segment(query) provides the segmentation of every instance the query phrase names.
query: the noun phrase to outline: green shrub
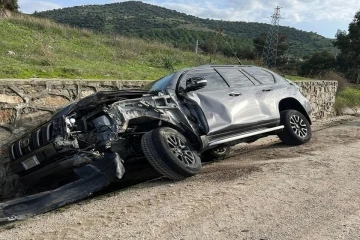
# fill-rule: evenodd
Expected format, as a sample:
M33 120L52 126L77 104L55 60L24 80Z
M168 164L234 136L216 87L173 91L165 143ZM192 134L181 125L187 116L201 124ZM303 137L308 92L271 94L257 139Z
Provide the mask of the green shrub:
M346 108L347 107L353 109L359 108L360 106L360 90L358 89L348 87L346 88L337 94L335 104L335 110L337 113L338 114L342 114L342 109Z
M163 68L173 71L175 69L175 65L179 62L178 61L174 56L166 56L162 58L161 59L161 63Z

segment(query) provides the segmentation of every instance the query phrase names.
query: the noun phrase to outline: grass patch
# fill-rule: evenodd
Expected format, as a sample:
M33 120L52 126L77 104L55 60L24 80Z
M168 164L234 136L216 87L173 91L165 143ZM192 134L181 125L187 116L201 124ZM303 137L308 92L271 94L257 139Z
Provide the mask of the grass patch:
M342 110L347 107L355 110L360 107L360 89L357 89L350 87L345 88L345 89L338 93L336 97L335 108L336 113L340 115L342 114Z
M309 78L298 76L284 75L284 77L292 81L301 80L314 80Z
M41 19L19 14L6 19L0 19L0 34L1 38L0 45L0 78L68 78L91 79L130 79L153 80L178 69L206 64L209 64L210 56L202 55L191 52L185 52L165 44L137 39L132 39L120 36L96 34L90 31L58 24L46 19ZM236 59L217 55L210 64L237 64ZM16 53L9 55L9 51Z

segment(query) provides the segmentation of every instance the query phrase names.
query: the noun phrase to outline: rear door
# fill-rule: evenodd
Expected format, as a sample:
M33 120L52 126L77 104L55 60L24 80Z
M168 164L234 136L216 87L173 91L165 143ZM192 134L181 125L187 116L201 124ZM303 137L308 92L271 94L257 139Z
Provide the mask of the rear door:
M279 95L281 95L281 91L282 87L281 84L277 84L276 79L272 72L265 69L253 66L248 66L250 67L246 67L240 68L245 72L253 77L256 81L260 83L256 88L256 95L259 101L262 104L263 112L268 118L270 120L274 121L279 120L280 116L278 108L279 99Z
M220 68L216 69L220 74L229 84L233 92L237 92L241 94L243 100L234 105L233 111L233 123L242 128L246 130L254 128L259 128L266 125L271 122L272 118L268 108L266 104L264 104L262 97L262 91L259 92L261 84L253 78L248 75L240 69L236 67L231 68Z

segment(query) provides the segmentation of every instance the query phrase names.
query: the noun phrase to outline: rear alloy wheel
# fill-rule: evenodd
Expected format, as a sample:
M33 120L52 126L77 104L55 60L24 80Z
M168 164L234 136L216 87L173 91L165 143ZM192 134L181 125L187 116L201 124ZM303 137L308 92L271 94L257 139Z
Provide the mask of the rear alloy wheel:
M158 128L148 132L142 137L142 148L145 156L149 162L159 173L172 180L181 180L197 174L201 167L201 161L197 151L195 151L189 141L180 133L172 128L162 127L163 128Z
M309 122L305 116L299 112L295 110L288 110L280 112L280 119L281 125L285 125L283 131L278 134L279 138L286 144L291 145L299 145L307 142L311 139L312 135L311 127Z
M295 133L297 135L302 138L306 138L307 134L308 134L308 130L307 126L304 121L305 120L301 119L298 115L292 115L290 118L290 125L292 129Z
M229 157L231 153L231 147L229 146L221 146L205 151L206 152L202 153L203 159L203 161L209 162L208 161L222 160L225 159Z

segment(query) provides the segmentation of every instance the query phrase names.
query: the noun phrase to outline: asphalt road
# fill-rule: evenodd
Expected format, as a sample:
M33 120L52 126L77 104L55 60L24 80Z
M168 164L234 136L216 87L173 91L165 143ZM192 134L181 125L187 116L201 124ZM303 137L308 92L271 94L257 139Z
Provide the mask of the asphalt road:
M21 222L16 222L0 226L0 239L126 239L295 239L360 239L360 119L353 120L336 126L322 125L315 126L312 140L307 144L296 147L285 146L273 138L262 140L254 144L239 146L231 158L204 166L200 174L192 178L179 182L171 182L164 179L155 180L84 201L56 211L38 216Z

